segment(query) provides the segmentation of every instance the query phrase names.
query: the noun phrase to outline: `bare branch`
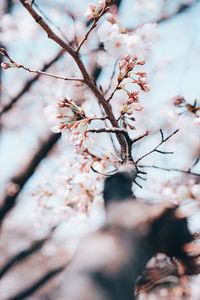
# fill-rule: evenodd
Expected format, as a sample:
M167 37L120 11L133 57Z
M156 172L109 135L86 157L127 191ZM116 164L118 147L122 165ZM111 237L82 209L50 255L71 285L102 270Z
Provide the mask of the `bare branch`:
M15 62L14 60L9 57L7 53L5 54L1 51L0 50L0 54L8 58L13 65L17 68L21 68L31 73L35 73L41 75L43 75L58 79L61 79L65 81L71 81L80 82L84 83L84 80L82 79L74 78L70 78L57 75L45 72L44 71L34 70L30 68L24 66Z
M34 4L34 5L44 18L59 31L63 38L68 42L69 42L67 37L60 27L51 20L38 5L38 3L37 5L35 1Z
M112 82L113 79L115 74L115 70L117 65L118 60L117 59L114 65L113 71L111 76L109 85L105 92L104 91L105 96L109 90L110 90Z
M161 137L163 143L164 141L164 135L162 129L160 129Z
M61 79L65 81L69 81L80 82L84 83L84 80L82 79L74 78L70 78L57 75L41 71L37 70L34 70L26 67L22 65L18 65L20 66L17 68L22 68L27 71L29 72L38 74L47 76L58 79Z
M96 133L100 133L104 132L111 133L118 133L122 134L126 136L128 133L125 129L121 128L95 128L93 129L88 129L87 132Z
M161 134L161 138L162 138L161 142L153 149L138 159L136 160L136 164L141 160L147 156L154 152L157 152L163 154L173 154L173 152L167 152L159 150L158 148L164 143L168 140L180 130L178 129L176 130L171 134L167 137L165 139L162 131L163 130L160 130Z
M138 137L131 140L132 144L140 140L149 134L149 133L148 129L145 133L139 136Z
M152 168L168 171L174 171L184 173L190 175L196 176L200 176L200 174L198 173L192 172L189 170L184 170L173 168L168 168L162 167L151 165L138 165L138 167L147 168Z
M106 116L104 117L94 117L90 118L91 121L96 120L100 120L104 121L109 118Z
M99 20L107 11L110 7L110 5L108 6L107 4L101 12L99 16L94 19L91 26L80 43L78 46L76 50L76 52L80 52L78 51L80 50L82 46L88 38L89 35L96 26Z
M193 164L188 170L190 172L192 168L193 168L197 165L200 160L200 156L199 155Z

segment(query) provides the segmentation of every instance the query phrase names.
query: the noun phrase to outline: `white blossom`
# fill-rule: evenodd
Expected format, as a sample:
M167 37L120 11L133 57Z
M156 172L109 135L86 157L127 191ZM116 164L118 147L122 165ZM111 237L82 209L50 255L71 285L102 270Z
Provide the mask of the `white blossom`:
M200 199L200 184L196 184L192 186L191 191L195 198L196 197L199 201Z
M127 53L127 47L125 38L122 34L118 34L116 35L112 35L111 38L110 38L104 42L104 46L106 51L113 57L118 58L124 57L124 54Z
M100 42L104 42L111 38L113 36L115 36L119 34L119 26L117 24L113 24L110 22L106 21L105 20L99 28L97 32L98 37Z

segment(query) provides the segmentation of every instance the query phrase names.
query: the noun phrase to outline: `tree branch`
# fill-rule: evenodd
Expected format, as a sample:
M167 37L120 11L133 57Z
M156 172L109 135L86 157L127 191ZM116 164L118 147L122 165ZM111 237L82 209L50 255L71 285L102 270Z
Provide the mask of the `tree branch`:
M160 128L161 138L161 142L153 149L138 159L136 160L136 164L141 160L147 156L154 152L157 152L163 154L173 154L173 152L170 152L158 150L159 147L174 135L179 131L179 129L175 130L172 134L165 138L164 137L163 132Z
M12 64L14 64L14 68L15 67L20 69L21 68L31 73L35 73L41 75L43 75L58 79L61 79L65 81L71 81L80 82L84 83L84 80L82 79L74 78L70 78L57 75L53 74L38 70L34 70L30 68L24 66L15 62L14 60L9 57L11 56L6 55L1 51L0 52L0 54L5 57L7 57ZM1 50L5 50L6 49L1 49Z
M26 0L19 0L26 9L34 19L44 30L47 34L49 38L53 40L64 49L73 58L82 74L84 80L86 84L99 101L103 107L113 127L119 127L118 123L113 114L111 106L107 102L102 94L92 80L87 72L85 67L79 56L79 54L69 45L63 41L60 37L56 35L48 25L43 19L33 8ZM121 147L122 152L125 158L126 158L126 143L124 137L118 133L116 135L119 143Z
M149 134L149 133L148 129L145 133L131 140L132 144L140 140Z
M200 176L200 174L198 173L192 172L189 170L184 170L173 168L168 168L162 167L151 165L138 165L138 167L147 168L152 168L168 171L174 171L184 173L190 175L196 176Z
M99 16L93 20L91 27L89 29L82 40L78 46L76 50L76 52L79 52L80 49L85 42L88 38L89 35L96 26L99 20L107 11L110 7L111 6L107 4L101 12Z

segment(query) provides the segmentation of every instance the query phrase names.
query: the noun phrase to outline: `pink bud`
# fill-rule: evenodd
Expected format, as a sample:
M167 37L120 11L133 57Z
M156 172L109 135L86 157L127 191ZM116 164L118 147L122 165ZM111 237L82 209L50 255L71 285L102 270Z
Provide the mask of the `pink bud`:
M128 70L131 71L134 67L134 63L129 63L126 68L127 72Z
M6 70L6 69L11 68L11 65L9 63L3 62L2 61L1 66L2 68Z
M137 106L136 107L135 105L134 110L139 111L143 110L143 107L139 105Z
M141 61L140 61L136 64L140 65L144 65L145 64L145 60Z
M150 90L150 89L149 85L145 84L144 86L143 84L143 88L144 92L149 92Z
M89 7L92 12L95 12L96 6L93 4L89 4Z
M105 1L102 1L102 0L98 2L98 4L99 8L104 9L106 5Z
M127 102L128 104L132 104L134 102L133 99L129 98Z
M127 55L125 58L126 61L128 62L130 59L130 55Z

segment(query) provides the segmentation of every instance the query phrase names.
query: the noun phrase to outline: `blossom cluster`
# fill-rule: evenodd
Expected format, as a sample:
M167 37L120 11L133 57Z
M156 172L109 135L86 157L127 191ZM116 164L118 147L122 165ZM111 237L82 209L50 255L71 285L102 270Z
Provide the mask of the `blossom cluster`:
M158 35L156 28L156 24L152 24L148 23L135 30L134 33L129 33L121 29L117 23L112 23L108 21L104 21L98 30L98 37L100 42L104 44L105 50L113 57L118 58L116 59L122 58L128 55L132 56L135 55L142 59L146 59L149 55L151 53L151 49L154 42L157 39Z
M39 226L46 221L48 225L54 226L63 222L68 222L72 218L78 218L79 215L83 213L89 216L91 209L96 208L98 209L103 208L103 201L102 194L103 178L99 173L95 173L91 170L91 166L104 172L107 164L106 159L101 160L94 156L92 157L89 152L86 152L82 157L75 155L73 160L70 164L65 158L61 158L62 166L59 171L59 174L55 174L54 179L54 184L47 181L38 187L38 191L34 195L37 200L37 204L36 209L33 215L33 219L36 226Z
M98 3L98 7L97 7L93 4L89 4L89 7L85 14L85 17L89 19L93 18L96 19L94 18L99 18L101 11L105 9L107 6L111 4L112 0L100 0Z
M75 104L72 100L73 99L66 98L62 98L57 104L57 115L58 125L54 126L51 130L56 133L61 132L63 137L68 136L69 131L72 134L69 136L69 140L75 147L75 149L78 153L86 148L85 142L87 137L86 132L88 126L91 121L91 119L87 118L83 109Z
M139 104L139 95L138 97L139 91L132 90L130 92L126 87L127 84L136 84L140 87L142 91L147 92L150 90L147 79L147 73L145 72L134 72L134 68L137 66L144 65L146 61L139 61L136 56L130 57L130 55L127 55L124 59L120 60L119 65L119 70L118 81L119 85L118 89L122 90L127 94L128 98L126 102L121 104L120 118L123 122L123 125L128 125L128 127L132 130L136 128L130 124L129 121L135 121L135 118L133 116L133 110L140 111L144 108Z

